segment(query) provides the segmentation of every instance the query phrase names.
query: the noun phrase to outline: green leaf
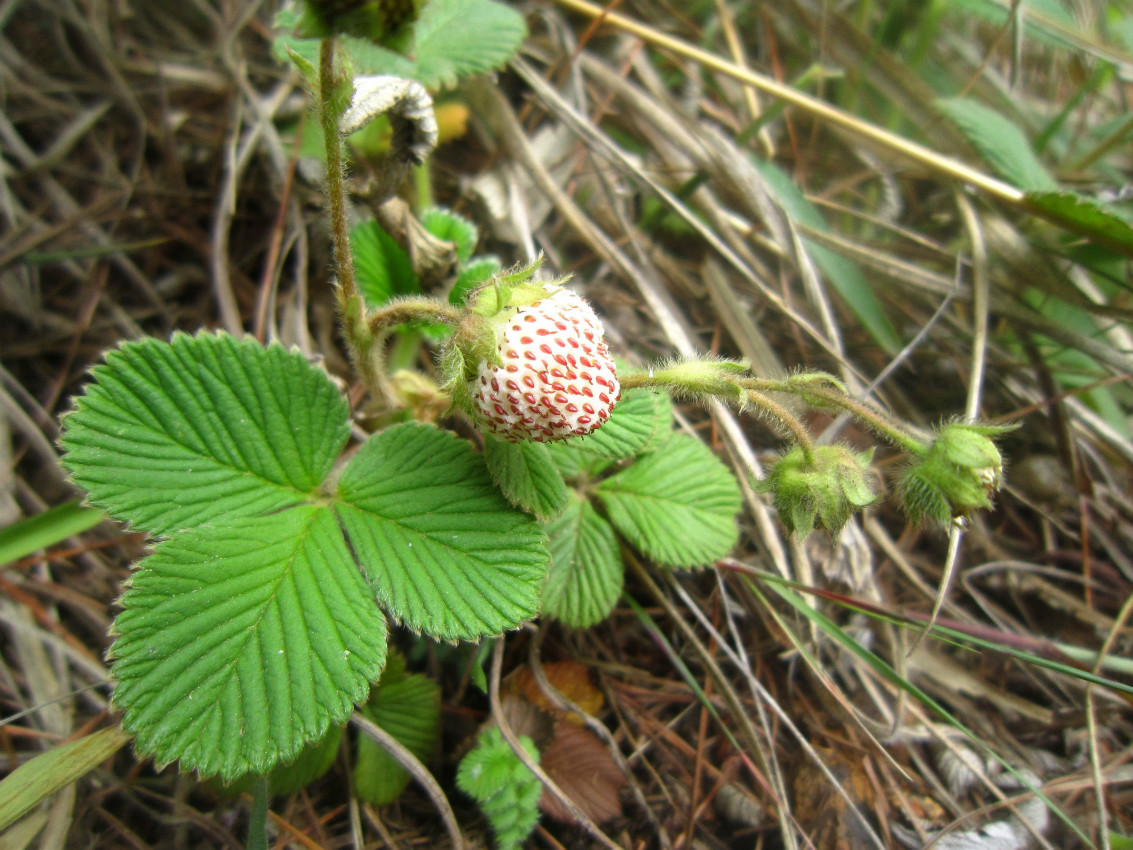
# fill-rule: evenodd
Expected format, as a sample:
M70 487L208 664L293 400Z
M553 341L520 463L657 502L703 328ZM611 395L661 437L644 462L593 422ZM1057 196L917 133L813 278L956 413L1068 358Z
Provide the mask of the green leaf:
M549 558L543 536L534 521L508 504L492 481L482 457L474 453L468 443L428 425L405 422L371 438L348 465L340 480L338 514L382 605L395 618L412 629L447 641L472 640L513 628L538 613L539 594Z
M804 237L803 241L812 259L874 340L888 352L894 353L902 347L901 339L881 307L868 282L856 264L825 247L814 243ZM771 163L753 160L754 166L766 182L774 197L788 217L817 230L830 231L820 211L806 197L787 174Z
M48 797L84 776L116 752L131 739L116 726L103 729L73 741L56 746L16 768L0 783L0 831L4 830Z
M106 362L93 370L94 381L65 418L61 444L66 452L63 463L94 504L146 531L162 535L216 519L260 515L305 501L326 476L348 437L347 404L328 377L300 354L273 343L266 348L250 338L240 342L226 334L177 335L168 344L154 339L128 343L106 355Z
M393 296L421 293L420 281L413 269L410 258L397 242L375 221L369 221L352 228L350 235L351 252L354 258L357 284L367 303L373 307L384 306Z
M106 517L104 511L83 507L75 500L49 509L8 526L0 530L0 565L10 563L36 551L56 544L73 535L77 535L94 527Z
M421 216L421 223L429 233L440 240L454 243L458 260L463 264L468 262L471 257L479 238L478 230L471 221L449 209L436 207L426 210Z
M328 507L299 506L276 514L194 529L162 543L141 563L122 599L123 610L113 625L118 637L111 649L115 704L124 710L123 727L137 735L136 748L162 764L179 759L183 770L195 769L203 775L220 774L226 781L248 772L265 773L280 762L293 759L307 743L321 739L332 725L344 722L381 671L386 655L386 625Z
M601 483L596 490L613 525L640 550L663 565L678 567L690 567L710 563L726 556L738 539L736 516L741 506L741 491L728 468L699 440L683 434L674 434L661 450L644 456L629 467Z
M612 528L595 510L589 501L573 493L570 502L558 518L546 524L551 556L551 563L543 596L543 612L560 620L569 626L581 628L595 624L608 616L621 594L624 583L624 570L616 537Z
M480 735L475 746L462 760L458 768L456 779L457 786L476 800L487 817L495 834L498 850L517 850L533 830L540 816L538 804L543 789L540 781L519 759L504 740L498 728L491 728ZM519 739L527 753L537 762L539 754L531 738L523 734Z
M395 738L421 760L426 761L431 757L437 742L440 724L440 688L431 678L418 674L405 674L403 669L397 676L384 675L362 713ZM408 772L387 751L367 736L359 736L357 744L357 754L354 771L355 791L359 798L375 806L386 805L401 795L410 779Z
M449 302L459 306L463 306L469 294L483 283L487 281L501 269L501 263L497 257L489 255L482 257L473 258L461 268L457 278L448 296Z
M271 795L289 795L301 790L327 773L336 760L343 733L343 726L332 726L329 732L318 742L306 745L292 761L278 765L268 773L268 787ZM230 783L224 784L218 780L210 783L218 792L228 797L254 793L254 787L261 777L253 774L246 774Z
M1044 215L1072 231L1083 235L1128 254L1133 253L1133 226L1128 218L1122 215L1116 207L1111 207L1071 192L1061 191L1040 192L1029 192L1026 196L1027 203Z
M519 443L507 442L485 435L484 455L489 471L508 500L518 507L544 520L557 516L566 505L568 496L566 485L546 444L528 441Z
M608 421L589 435L573 438L567 441L570 446L610 459L622 459L646 452L658 447L670 435L672 418L671 402L667 395L647 389L634 389L623 393L623 397L615 406Z
M562 476L567 479L581 480L585 478L597 478L604 470L613 465L613 461L607 459L575 447L579 439L572 439L545 444L552 460Z
M416 80L431 89L454 86L460 77L492 71L503 66L519 48L527 34L523 16L505 4L491 0L428 0L415 24L416 58L412 60L358 38L346 37L341 39L354 62L356 74L388 74ZM290 47L312 62L317 62L319 40L283 36L275 40L273 51L282 62L286 57L286 49Z
M294 760L273 769L269 775L269 784L270 792L275 795L288 795L299 791L326 774L335 762L343 733L343 726L332 726L327 734L317 743L305 746Z
M1000 112L972 99L957 97L941 99L936 102L937 109L956 125L978 151L991 168L1000 176L1022 189L1029 191L1057 191L1058 185L1037 157L1026 135L1013 123Z

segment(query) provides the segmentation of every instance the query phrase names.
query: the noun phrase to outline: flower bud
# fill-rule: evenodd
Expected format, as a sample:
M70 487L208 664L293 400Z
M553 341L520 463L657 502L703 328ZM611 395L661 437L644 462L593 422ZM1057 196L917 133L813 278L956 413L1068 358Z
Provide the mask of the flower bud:
M781 520L790 532L804 538L817 526L836 536L854 512L876 501L876 497L865 478L872 456L872 450L858 454L843 446L817 446L808 457L801 447L794 448L779 460L768 474L760 489L771 494Z
M1003 460L993 439L1015 427L949 423L941 428L926 454L907 470L900 486L907 515L913 523L934 522L945 524L966 517L975 510L992 507L991 498L1002 486Z

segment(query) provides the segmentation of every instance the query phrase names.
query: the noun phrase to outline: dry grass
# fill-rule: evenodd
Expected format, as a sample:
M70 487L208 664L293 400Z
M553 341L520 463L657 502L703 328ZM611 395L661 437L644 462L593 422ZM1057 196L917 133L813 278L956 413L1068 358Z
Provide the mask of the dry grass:
M704 351L748 358L760 374L821 367L923 428L966 411L1022 424L1006 443L1010 483L994 512L979 516L958 546L958 571L941 616L1041 655L1052 641L1090 651L1077 661L1130 683L1130 671L1103 663L1133 657L1130 405L1130 263L1029 214L1017 198L956 184L944 158L984 170L969 140L932 108L933 84L983 100L1035 135L1064 107L1076 146L1053 140L1044 159L1063 183L1101 194L1130 176L1128 133L1106 148L1104 126L1129 114L1131 56L1082 3L1070 46L1053 46L1042 27L1020 31L962 15L907 21L918 4L850 4L844 15L811 0L771 4L627 2L618 11L708 51L723 62L800 88L887 132L870 139L801 104L781 112L775 99L696 57L653 48L618 27L599 28L550 0L528 2L530 42L499 85L471 79L457 96L472 108L469 134L444 146L433 161L436 198L480 222L489 248L511 263L545 250L552 266L571 271L605 317L613 348L639 360ZM346 370L334 333L321 188L282 129L304 114L302 86L271 58L268 3L11 0L0 5L0 230L1 525L75 497L56 460L57 420L101 351L126 339L209 326L281 339ZM631 772L624 817L604 829L620 847L905 847L998 821L1017 832L1021 846L1076 847L1082 839L953 727L849 650L825 624L799 615L765 584L746 581L748 567L844 594L897 615L929 612L948 556L947 537L907 527L891 502L870 511L834 544L817 534L800 546L786 539L765 503L749 491L736 560L697 574L659 574L645 564L629 574L627 592L644 613L621 604L606 624L581 632L546 623L508 638L502 673L525 661L575 658L590 667L608 702L602 719ZM988 651L968 651L931 639L907 656L915 631L868 618L824 598L807 599L949 712L1042 791L1095 846L1133 832L1133 713L1122 695ZM0 570L0 748L4 768L112 721L103 658L116 595L145 542L111 523ZM121 753L39 811L0 843L12 847L241 847L248 803ZM277 847L412 847L444 840L434 809L416 789L380 812L352 801L344 762L317 784L273 804ZM450 784L456 754L488 705L426 647L418 662L445 686L446 737L433 765L474 845L486 843L485 826ZM764 424L724 411L685 410L685 425L732 461L742 480L758 474L782 443ZM855 264L906 348L886 350L830 285L845 263ZM752 162L774 161L827 223L784 214L784 190ZM591 846L579 828L544 819L531 846ZM809 424L828 439L870 442L849 423L813 418ZM1097 321L1094 335L1068 316L1035 309L1052 298ZM888 145L887 133L924 144L937 162ZM512 182L511 194L484 193L487 173ZM1020 811L1033 819L1033 836L1014 825ZM891 471L901 459L881 453L879 468Z

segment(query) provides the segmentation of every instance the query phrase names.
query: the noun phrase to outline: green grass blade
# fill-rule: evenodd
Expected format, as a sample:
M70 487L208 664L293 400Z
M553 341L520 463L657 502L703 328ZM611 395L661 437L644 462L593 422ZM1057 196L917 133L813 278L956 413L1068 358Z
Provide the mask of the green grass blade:
M47 510L0 530L0 564L10 563L38 550L50 547L69 537L91 529L106 517L105 512L99 509L82 506L78 501L71 501Z
M17 768L0 783L0 831L4 829L30 811L43 800L85 775L129 742L131 737L115 726L53 748Z

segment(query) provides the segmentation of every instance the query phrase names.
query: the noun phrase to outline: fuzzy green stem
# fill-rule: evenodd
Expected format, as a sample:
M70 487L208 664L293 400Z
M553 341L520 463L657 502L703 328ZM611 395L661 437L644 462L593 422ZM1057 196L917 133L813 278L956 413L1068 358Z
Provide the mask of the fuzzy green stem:
M658 390L674 395L700 397L711 396L736 405L746 398L746 402L758 408L783 425L790 434L808 460L813 460L814 444L804 425L784 407L748 386L750 380L719 375L719 388L710 389L704 382L692 390L671 375L671 370L632 373L619 377L621 389L648 388Z
M338 287L336 293L339 304L342 330L355 369L370 392L377 399L389 398L388 385L384 375L381 348L369 330L365 302L357 288L350 245L348 220L346 212L343 143L338 127L339 111L337 107L336 89L338 82L335 71L335 43L333 38L325 38L320 46L319 89L319 116L325 143L327 170L327 192Z
M372 311L367 320L369 332L375 336L386 333L395 326L419 321L428 322L441 322L455 326L462 321L463 311L459 308L439 300L426 298L405 298Z
M814 444L809 433L803 424L785 408L764 395L753 390L748 390L747 399L750 404L761 409L781 424L788 430L809 463L814 461Z
M787 381L771 382L758 380L744 382L745 386L760 389L794 394L815 407L833 407L845 411L867 426L878 435L915 456L920 457L928 453L929 447L896 425L882 414L869 406L833 388L812 383L799 384Z
M324 135L327 163L327 191L334 246L334 257L339 284L342 288L344 297L352 301L360 301L354 276L354 267L350 249L345 200L345 184L342 140L338 128L339 115L334 107L336 80L334 67L335 45L333 37L322 40L320 48L319 97L319 115Z

